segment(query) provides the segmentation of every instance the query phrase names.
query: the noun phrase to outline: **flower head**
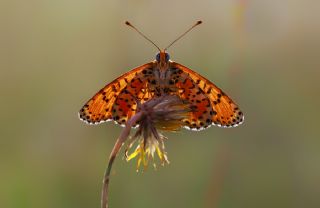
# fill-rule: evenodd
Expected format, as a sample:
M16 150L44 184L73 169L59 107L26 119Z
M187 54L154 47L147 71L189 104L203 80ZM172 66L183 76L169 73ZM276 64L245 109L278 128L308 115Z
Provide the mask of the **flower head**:
M191 110L185 100L181 100L178 96L172 95L165 95L160 97L152 99L142 104L138 104L138 113L141 113L140 119L136 122L139 126L137 131L134 136L130 140L128 146L125 152L126 157L127 161L128 161L138 156L137 165L137 171L142 163L144 168L144 169L148 166L149 160L154 159L154 155L157 154L162 165L169 163L165 150L164 141L167 138L157 131L159 130L168 131L178 131L183 125L182 120L188 117ZM138 144L135 150L130 154L127 153L136 141ZM156 167L155 163L152 164Z

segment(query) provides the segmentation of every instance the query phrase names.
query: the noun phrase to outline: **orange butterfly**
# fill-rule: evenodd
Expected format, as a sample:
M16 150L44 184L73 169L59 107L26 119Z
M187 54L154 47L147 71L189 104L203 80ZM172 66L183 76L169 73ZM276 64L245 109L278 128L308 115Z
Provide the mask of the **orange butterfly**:
M189 117L183 121L185 124L185 128L195 130L201 130L212 125L216 125L222 127L235 127L243 122L244 117L238 106L219 88L203 76L180 64L170 60L169 54L165 52L169 47L196 26L203 22L199 21L175 40L166 49L162 50L141 32L128 22L125 23L134 29L145 38L158 48L159 52L156 56L155 60L134 69L122 75L104 87L89 100L82 108L79 113L80 118L90 124L96 124L107 121L112 120L119 124L123 125L137 112L137 101L142 103L156 97L166 94L178 95L182 99L188 101L192 110Z

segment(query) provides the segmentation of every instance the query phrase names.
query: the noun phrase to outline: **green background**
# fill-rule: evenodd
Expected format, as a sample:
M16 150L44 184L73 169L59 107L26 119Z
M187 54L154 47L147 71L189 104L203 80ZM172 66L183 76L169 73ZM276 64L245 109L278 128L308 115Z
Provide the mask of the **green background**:
M196 132L186 130L176 133L164 134L170 138L165 144L171 164L154 172L151 168L143 174L135 172L135 161L127 163L121 153L114 164L110 188L110 207L154 207L263 208L275 207L283 208L320 207L320 139L319 135L320 77L320 28L319 1L275 0L178 1L72 0L48 0L12 1L0 1L0 91L1 95L0 146L0 208L36 208L99 207L101 183L108 156L122 128L111 122L96 126L90 126L78 120L77 112L88 99L103 86L130 69L154 59L157 50L124 24L124 20L129 20L144 32L162 48L183 32L199 18L205 22L168 50L172 59L193 69L208 78L221 88L238 103L245 115L245 123L237 128L227 129L212 127L204 131Z

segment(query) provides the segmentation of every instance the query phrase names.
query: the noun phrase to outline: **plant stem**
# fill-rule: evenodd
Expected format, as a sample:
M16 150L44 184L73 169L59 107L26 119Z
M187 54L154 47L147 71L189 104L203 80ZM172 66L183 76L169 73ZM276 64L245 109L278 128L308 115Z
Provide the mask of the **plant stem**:
M135 114L132 118L128 120L125 127L122 131L115 144L110 154L107 168L106 168L103 180L103 185L101 195L101 208L107 208L109 207L108 200L108 194L110 178L110 175L113 163L115 159L123 144L127 139L134 124L139 120L140 120L143 115L143 112L138 112L140 113Z

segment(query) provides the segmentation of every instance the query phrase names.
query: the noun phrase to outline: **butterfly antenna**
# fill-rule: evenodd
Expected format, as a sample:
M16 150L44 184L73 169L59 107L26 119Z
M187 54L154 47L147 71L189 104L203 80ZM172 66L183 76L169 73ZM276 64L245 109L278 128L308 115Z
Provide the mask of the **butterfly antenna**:
M202 23L201 19L200 21L198 21L191 27L185 32L182 34L167 46L164 50L165 51L176 42L184 36L195 27L201 24Z
M162 50L151 40L140 31L128 21L126 21L125 24L131 27L135 30L142 36L151 43L160 51Z

